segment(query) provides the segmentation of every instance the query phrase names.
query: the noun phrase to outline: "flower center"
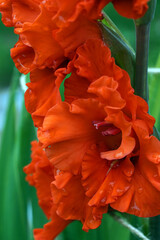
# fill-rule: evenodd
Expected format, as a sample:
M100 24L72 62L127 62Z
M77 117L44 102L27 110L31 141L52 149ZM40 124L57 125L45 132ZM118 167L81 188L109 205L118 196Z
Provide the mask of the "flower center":
M113 124L106 121L93 121L92 123L95 128L96 132L96 144L100 152L103 152L112 150L117 149L120 145L122 137L121 134L121 130L115 126Z
M101 129L101 134L104 136L114 136L120 133L121 132L119 128L115 127L113 124L103 121L101 122L97 121L93 121L93 124L98 131L99 129L99 128L103 127L108 128L104 130L104 129L105 128Z

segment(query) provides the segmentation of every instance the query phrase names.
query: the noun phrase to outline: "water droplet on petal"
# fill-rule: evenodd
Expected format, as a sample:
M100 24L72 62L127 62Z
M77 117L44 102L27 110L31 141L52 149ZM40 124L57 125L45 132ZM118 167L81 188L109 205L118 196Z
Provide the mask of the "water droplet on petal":
M160 154L159 153L155 153L151 155L151 157L152 161L153 161L157 164L159 164L160 162Z
M133 210L137 210L136 211L140 212L140 209L137 205L135 201L133 206L131 206L132 211Z
M127 177L131 177L133 173L133 170L131 169L127 170L129 169L125 170L127 169L124 169L123 172Z
M138 187L138 192L140 195L143 191L143 188L141 187L139 189Z
M117 193L123 193L125 191L122 189L116 189Z
M103 194L104 190L100 190L99 194Z
M22 26L22 22L18 21L16 23L16 27L18 27ZM16 18L16 17L15 16L15 18Z
M99 202L104 203L106 202L106 197L102 198L104 199L100 199L102 200Z
M56 171L56 175L60 175L60 171L61 172L58 168Z
M62 188L63 195L66 196L68 195L68 193L65 188Z
M59 21L64 22L65 22L65 20L63 16L59 16Z
M94 220L92 219L88 222L91 224L95 223L94 222Z
M158 177L158 174L154 174L153 177L156 178Z
M110 182L109 184L112 188L114 186L115 182L113 181L114 182Z
M125 193L129 188L129 186L126 186L125 189Z
M119 152L115 154L115 158L122 158L123 156L123 152Z

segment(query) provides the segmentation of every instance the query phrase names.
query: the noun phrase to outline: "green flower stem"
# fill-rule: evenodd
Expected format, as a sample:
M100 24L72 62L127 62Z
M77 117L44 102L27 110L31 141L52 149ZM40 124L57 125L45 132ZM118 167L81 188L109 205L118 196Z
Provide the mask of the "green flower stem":
M151 23L151 22L154 18L156 8L157 0L150 0L148 4L149 9L148 10L145 15L141 18L136 20L135 23L136 21L136 25L145 25Z
M148 60L149 44L150 26L150 22L149 24L143 25L136 25L136 34L137 38L136 45L136 60L135 77L135 81L134 85L135 93L140 96L148 102L149 95L148 88Z
M149 42L150 28L151 21L153 20L156 7L156 0L151 0L149 3L149 9L143 18L140 19L135 21L137 38L137 48L136 63L135 84L135 93L142 97L148 102L148 82L147 80L148 62ZM155 217L150 218L149 222L150 224L150 230L151 240L159 240L160 238L160 215ZM159 139L159 133L154 128L154 133Z
M153 20L156 7L156 0L151 0L148 5L149 5L149 8L144 17L141 18L135 21L136 31L136 58L135 77L135 81L134 85L135 93L143 98L148 102L149 95L148 90L148 59L149 47L150 29L151 21Z

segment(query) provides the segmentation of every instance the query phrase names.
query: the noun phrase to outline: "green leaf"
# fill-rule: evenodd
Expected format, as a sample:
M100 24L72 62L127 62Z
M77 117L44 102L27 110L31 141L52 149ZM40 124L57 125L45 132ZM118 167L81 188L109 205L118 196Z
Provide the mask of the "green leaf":
M150 240L159 240L160 238L160 215L155 217L150 218Z
M0 149L0 174L1 178L0 185L0 191L1 195L0 200L0 211L1 215L0 222L0 239L9 239L7 238L8 230L8 224L10 223L11 219L10 213L6 211L6 202L9 196L8 195L9 191L13 191L13 186L11 185L10 187L10 170L11 158L13 154L14 146L16 131L16 120L15 103L14 98L15 100L15 94L18 84L19 75L18 70L14 69L14 70L10 92L9 102L7 111L5 124L4 129L2 135L2 137ZM12 201L12 198L9 198L10 202ZM5 222L6 217L8 221ZM8 214L7 218L6 216Z
M79 221L75 221L70 224L56 239L57 240L73 240L77 239L82 240L102 240L107 239L120 240L118 239L128 240L129 238L130 233L129 230L128 230L117 222L108 214L104 214L103 217L101 225L97 229L89 230L89 232L84 232L82 229L82 225ZM115 230L116 228L116 232Z
M30 142L36 138L35 129L30 114L26 110L24 104L23 97L23 93L20 94L19 100L21 103L21 108L20 113L17 112L16 105L16 93L18 85L19 79L19 73L15 68L13 77L8 108L5 125L2 137L0 155L0 176L1 174L0 189L1 194L0 203L0 210L1 214L0 223L0 239L13 240L29 240L33 239L33 235L32 231L34 227L41 227L45 223L44 219L46 220L42 211L38 205L36 193L34 188L29 186L25 179L25 175L22 168L30 162L31 147ZM32 206L35 209L32 212Z
M149 77L149 102L150 112L152 116L156 119L156 123L155 126L160 132L160 109L159 105L160 99L160 80L159 82L160 77L160 73L155 73L157 74L150 74ZM160 68L160 53L155 67L156 68Z
M14 175L16 190L16 197L17 195L16 203L17 201L19 208L18 206L19 219L21 219L21 227L18 228L23 230L21 234L22 235L21 239L32 239L32 228L31 224L28 220L28 217L29 189L28 183L25 180L25 175L23 171L23 167L28 164L30 160L30 156L31 152L30 148L30 142L34 139L36 138L32 120L30 115L26 110L24 105L24 101L22 101L22 108L21 112L20 121L16 137L14 152L13 158L14 166ZM17 228L17 230L15 234L20 235L20 234Z

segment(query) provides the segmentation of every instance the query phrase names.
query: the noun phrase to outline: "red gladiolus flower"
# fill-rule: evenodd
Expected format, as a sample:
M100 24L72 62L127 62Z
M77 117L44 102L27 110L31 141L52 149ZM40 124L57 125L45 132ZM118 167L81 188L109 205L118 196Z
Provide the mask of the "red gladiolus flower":
M32 22L27 20L19 26L15 25L15 34L19 34L22 47L20 52L19 48L19 44L14 47L11 51L11 56L15 63L17 68L23 73L27 73L37 68L42 69L46 67L51 67L55 68L65 60L64 54L63 50L59 44L55 39L53 35L53 31L57 31L57 27L55 25L52 21L52 17L55 11L48 11L43 3L38 5L39 13L37 16ZM26 64L25 60L29 58L30 54L32 54L32 59L30 58L29 64ZM24 51L24 48L27 49L27 51Z
M72 0L69 4L64 0L59 0L47 1L43 2L42 0L33 0L35 1L28 0L22 1L12 0L0 0L0 10L2 14L2 20L6 26L10 27L11 26L21 25L25 22L33 22L40 13L39 5L44 4L48 11L54 11L53 18L54 22L60 27L67 22L74 22L78 16L83 15L83 14L87 16L91 19L99 19L101 16L101 12L103 8L110 2L112 2L117 11L123 16L134 19L142 17L148 8L147 4L149 0L102 0L99 1L95 0L83 1L85 0ZM20 13L23 11L23 14Z
M15 33L19 35L19 40L15 46L11 51L11 56L15 64L19 71L25 74L37 68L42 69L47 67L56 69L66 58L72 59L74 55L76 48L85 42L88 38L101 38L101 34L98 26L95 20L99 19L101 16L101 9L112 0L103 0L99 1L93 0L87 1L71 1L69 4L64 1L54 0L56 1L43 1L39 0L33 1L28 0L22 1L12 0L0 0L0 11L2 14L2 20L6 26L13 26L15 29ZM119 1L113 0L112 2L119 13L124 16L131 18L138 18L144 15L148 7L147 4L148 0L141 1L137 0L128 1L124 0Z
M39 204L50 221L49 223L45 224L43 229L34 229L34 237L36 240L43 239L53 240L72 220L80 220L83 224L83 230L87 231L96 228L100 225L103 213L107 213L108 205L122 212L126 212L145 217L159 214L160 210L159 197L160 197L159 156L160 143L154 136L148 137L148 129L142 120L136 120L133 125L136 136L133 134L138 143L133 152L125 157L113 161L100 157L99 150L107 146L111 148L116 147L114 142L118 135L121 137L119 132L116 127L103 123L93 122L93 129L88 131L93 133L96 127L95 134L99 144L93 144L88 149L82 158L82 164L79 173L73 175L70 171L61 171L52 160L49 161L43 149L36 141L32 143L32 162L23 169L27 175L26 180L36 188ZM77 139L75 145L72 145L72 150L79 150L73 154L76 156L85 149L83 148L76 149L73 147L80 143L82 139ZM65 158L63 164L67 170L67 164L74 166L74 159L72 154L72 164ZM72 113L80 115L80 109L74 107ZM82 118L80 118L78 127L82 128ZM102 127L106 127L107 131L102 135ZM75 121L70 123L76 127ZM62 154L61 160L64 156L61 148L60 150ZM87 136L83 136L84 142ZM85 115L84 109L81 114ZM93 102L95 109L96 107L95 102ZM92 104L92 100L87 101ZM118 139L115 142L120 143ZM67 140L63 143L66 144Z
M38 146L38 151L43 152L38 158L32 153L32 162L25 169L28 181L36 187L40 205L51 221L45 225L43 229L36 229L34 233L35 239L53 239L71 220L81 220L85 231L96 228L100 225L103 213L107 212L109 206L119 211L133 214L142 217L150 217L160 214L160 206L159 202L160 192L160 177L159 173L160 163L159 157L160 142L151 135L153 131L154 119L147 113L148 109L147 102L135 95L130 83L130 79L127 73L116 65L107 46L101 40L91 39L77 49L76 54L67 67L57 70L55 74L49 69L32 71L30 87L26 94L26 105L38 127L38 137L42 147ZM65 75L71 71L71 77L65 80L65 102L61 101L58 89ZM39 78L40 85L36 85ZM42 149L46 150L47 157ZM43 88L45 80L47 84ZM152 193L148 198L148 192Z
M94 207L101 207L110 206L122 212L128 212L143 217L150 217L160 213L160 205L158 200L160 196L159 157L159 151L160 143L155 137L149 137L149 132L147 122L138 119L134 120L125 115L123 104L120 108L119 104L115 111L115 105L109 105L105 102L100 102L95 98L88 99L73 100L72 104L64 103L58 104L49 110L44 120L43 126L38 132L38 136L43 145L46 149L47 155L51 163L58 169L69 172L75 175L82 174L82 186L84 187L86 196L90 198L88 205ZM95 84L99 84L101 89L101 84L103 84L104 78L101 78L91 84L90 91ZM146 194L147 190L146 185L152 193L153 198L146 198ZM116 93L117 89L111 88L110 97ZM112 80L106 77L106 84ZM145 194L140 194L142 190ZM147 204L147 207L142 207Z
M13 0L7 1L1 0L0 5L0 10L2 13L2 19L4 23L8 26L14 26L15 30L14 29L15 33L19 35L19 40L13 49L11 49L11 55L16 66L22 73L26 74L32 71L37 68L42 69L46 67L55 69L63 62L68 58L72 58L77 47L84 43L88 38L101 38L101 33L97 24L97 23L91 20L86 16L80 16L73 22L61 28L59 28L53 19L57 12L59 8L55 1L43 1L37 0L32 3L30 0L22 1Z
M159 156L159 151L160 143L155 137L151 136L154 120L147 112L147 105L144 100L134 95L130 83L129 77L127 73L114 64L114 58L111 58L109 49L99 40L88 40L84 45L77 50L78 57L73 60L73 77L66 80L69 88L69 80L71 84L67 94L71 98L68 98L68 102L63 102L56 105L48 111L44 119L42 127L38 129L38 137L46 151L49 160L54 167L60 171L69 172L70 174L82 176L82 185L86 195L89 199L88 204L91 207L101 208L110 206L120 211L134 214L143 217L150 217L160 213L160 205L158 199L160 197ZM144 186L148 186L149 191L153 191L153 198L146 198L147 187ZM79 89L80 84L84 84L84 88L81 87L79 92L73 89ZM156 207L152 208L156 201ZM143 205L148 205L144 209ZM85 93L86 87L88 94ZM65 201L63 204L65 210ZM69 219L69 213L66 219ZM144 195L140 193L144 191ZM80 95L76 96L77 92Z

